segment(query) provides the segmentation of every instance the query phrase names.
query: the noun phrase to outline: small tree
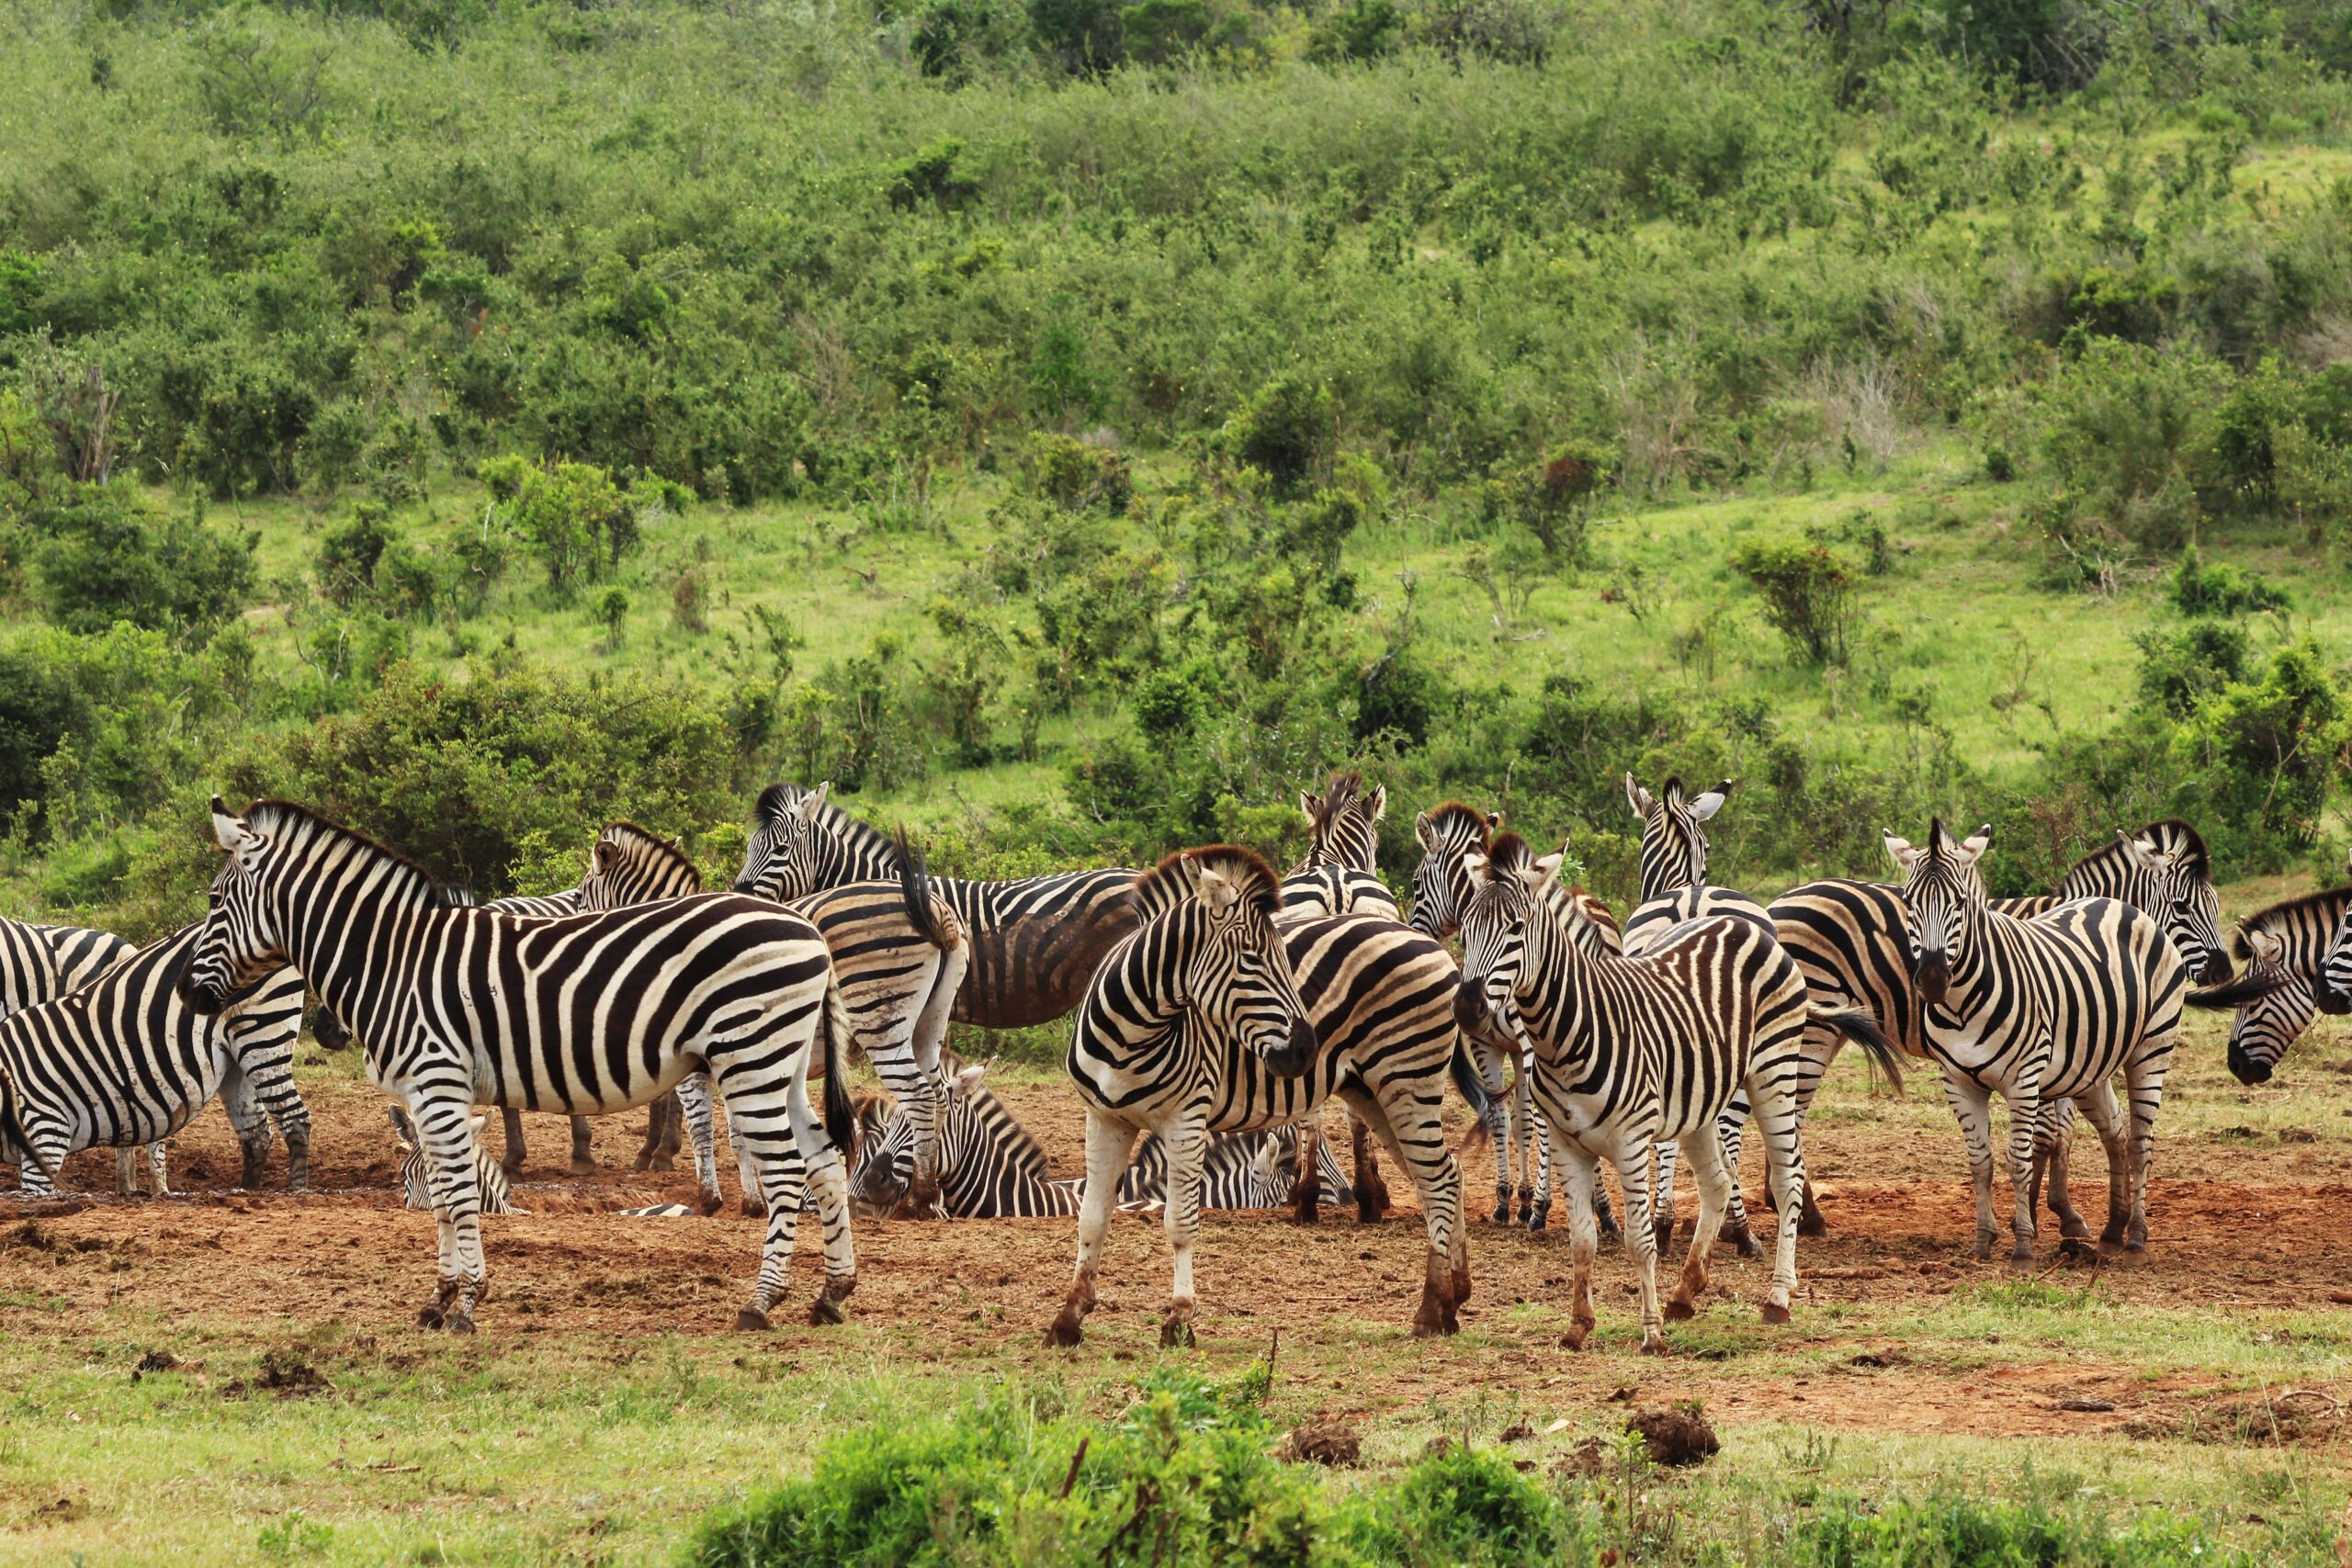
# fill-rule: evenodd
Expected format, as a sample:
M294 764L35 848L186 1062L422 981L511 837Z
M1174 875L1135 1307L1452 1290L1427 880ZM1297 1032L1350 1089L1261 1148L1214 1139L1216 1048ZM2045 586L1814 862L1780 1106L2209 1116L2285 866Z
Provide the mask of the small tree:
M1730 566L1747 579L1763 597L1767 622L1785 637L1802 659L1815 665L1845 665L1848 636L1853 612L1853 570L1844 559L1822 545L1785 540L1746 542L1732 554Z
M630 608L630 602L627 593L617 586L606 589L597 604L596 612L597 622L605 628L605 651L608 654L616 651L622 642L626 620Z

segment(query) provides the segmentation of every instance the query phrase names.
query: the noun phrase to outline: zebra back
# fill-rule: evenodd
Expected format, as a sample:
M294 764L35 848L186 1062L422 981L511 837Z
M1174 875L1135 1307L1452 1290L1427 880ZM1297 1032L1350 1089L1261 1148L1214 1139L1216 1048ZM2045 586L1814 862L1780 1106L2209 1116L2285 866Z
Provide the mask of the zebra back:
M55 998L88 984L136 952L134 945L108 932L82 928L0 919L0 1015Z
M604 910L694 895L703 891L700 871L674 842L626 820L611 823L602 829L593 846L590 866L573 893L576 907L582 911Z

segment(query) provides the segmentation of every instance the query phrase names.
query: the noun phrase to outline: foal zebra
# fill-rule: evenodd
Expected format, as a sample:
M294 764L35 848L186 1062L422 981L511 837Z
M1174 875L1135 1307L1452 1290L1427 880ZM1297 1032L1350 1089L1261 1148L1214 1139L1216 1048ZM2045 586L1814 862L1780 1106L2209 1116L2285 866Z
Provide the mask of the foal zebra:
M2144 1249L2146 1182L2164 1079L2179 1024L2187 967L2157 919L2117 899L2068 900L2030 920L1992 907L1976 867L1990 840L1990 827L1956 840L1937 818L1922 848L1886 833L1889 856L1907 874L1904 891L1926 1049L1942 1068L1947 1096L1967 1142L1977 1201L1977 1257L1989 1258L1995 1234L1988 1101L1998 1092L2010 1108L2009 1164L2015 1192L2013 1260L2031 1261L2036 1218L2030 1188L2046 1105L2071 1099L2098 1132L2109 1163L2109 1217L2100 1240ZM2088 1238L2087 1228L2067 1201L2064 1157L2049 1161L2050 1199L2069 1244ZM2129 1131L2109 1081L2120 1070L2129 1085Z
M111 933L90 929L22 922L0 918L0 1017L80 988L136 951L133 944ZM135 1193L138 1167L142 1163L147 1167L151 1196L167 1196L166 1145L160 1143L145 1145L143 1162L139 1148L127 1147L117 1150L117 1191L123 1196ZM233 1118L243 1135L246 1122Z
M2352 917L2352 887L2338 887L2277 903L2241 919L2232 952L2245 965L2233 979L2188 995L2185 1001L2199 1008L2234 1010L2227 1047L2227 1066L2237 1081L2249 1086L2268 1082L2289 1048L2310 1026L2322 1008L2318 995L2328 952L2340 928Z
M235 816L215 798L212 825L225 859L177 981L180 998L198 1013L220 1012L242 987L289 962L365 1044L370 1078L409 1110L427 1153L439 1233L437 1287L418 1321L467 1332L485 1285L472 1116L476 1102L602 1114L645 1103L701 1066L728 1095L770 1201L761 1269L738 1327L763 1328L785 1282L805 1184L817 1190L828 1278L813 1314L832 1320L855 1282L842 1155L855 1134L840 1058L847 1032L822 938L803 917L734 895L714 895L545 920L449 905L435 880L413 862L294 805L266 800ZM810 1057L821 1047L828 1067L822 1127L807 1095Z
M1049 1345L1075 1346L1092 1305L1103 1237L1137 1132L1153 1131L1168 1145L1170 1168L1165 1224L1173 1254L1174 1280L1162 1343L1189 1343L1194 1305L1192 1266L1203 1157L1209 1133L1270 1127L1303 1119L1336 1092L1382 1140L1420 1192L1428 1245L1423 1297L1414 1320L1416 1334L1452 1333L1470 1286L1462 1227L1460 1179L1439 1117L1445 1079L1459 1049L1450 1006L1455 966L1435 942L1374 916L1276 919L1280 884L1268 865L1245 848L1218 846L1174 854L1133 883L1136 927L1097 969L1076 1021L1065 1065L1088 1111L1087 1169L1074 1281L1046 1337Z
M1468 865L1476 888L1463 916L1464 956L1454 1011L1464 1027L1487 1019L1511 1032L1528 1056L1556 1164L1566 1174L1573 1257L1570 1348L1581 1348L1595 1322L1589 1289L1598 1240L1593 1204L1600 1156L1618 1166L1626 1202L1624 1235L1640 1274L1645 1352L1664 1352L1663 1319L1690 1317L1733 1189L1717 1123L1724 1105L1742 1084L1756 1109L1782 1213L1765 1321L1785 1323L1795 1281L1796 1202L1804 1174L1792 1083L1809 1007L1795 964L1756 921L1714 915L1679 924L1638 955L1589 957L1566 927L1574 907L1550 897L1565 852L1537 858L1518 833L1503 833ZM1649 1219L1648 1168L1657 1145L1679 1140L1699 1182L1700 1214L1679 1286L1661 1316L1657 1295L1657 1234ZM1849 1032L1896 1071L1892 1048L1864 1016L1838 1012L1823 1021Z
M286 1133L293 1187L307 1187L308 1114L291 1083L289 1063L301 1021L301 977L280 965L256 966L243 987L204 1015L184 1004L173 983L203 932L201 925L189 927L122 960L80 989L0 1018L0 1099L6 1099L0 1161L17 1162L26 1196L49 1196L64 1156L86 1146L158 1147L219 1091L245 1153L243 1185L256 1186L270 1140L269 1125L252 1102L256 1095Z

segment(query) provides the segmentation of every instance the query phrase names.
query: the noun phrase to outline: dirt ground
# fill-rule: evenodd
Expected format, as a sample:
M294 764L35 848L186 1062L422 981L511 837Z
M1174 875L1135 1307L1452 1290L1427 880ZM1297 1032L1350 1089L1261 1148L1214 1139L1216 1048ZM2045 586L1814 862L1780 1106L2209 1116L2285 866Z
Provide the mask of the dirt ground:
M1992 1436L2178 1429L2204 1418L2293 1422L2320 1412L2335 1438L2352 1393L2340 1377L2248 1416L2207 1378L2084 1360L2052 1335L2047 1355L1973 1366L1914 1351L1868 1321L1938 1304L2019 1271L1969 1257L1973 1212L1957 1133L1927 1136L1907 1110L1876 1120L1868 1111L1815 1120L1806 1145L1831 1234L1800 1245L1803 1288L1790 1328L1763 1331L1756 1321L1769 1270L1722 1248L1700 1321L1668 1329L1694 1348L1659 1363L1625 1354L1639 1325L1623 1250L1604 1248L1600 1284L1603 1354L1569 1357L1555 1343L1566 1302L1566 1240L1490 1224L1491 1156L1481 1147L1465 1156L1475 1290L1461 1340L1384 1360L1378 1378L1332 1377L1331 1413L1359 1416L1394 1409L1475 1377L1622 1385L1645 1400L1701 1390L1716 1418ZM0 1292L45 1309L0 1313L12 1332L88 1335L109 1307L229 1320L405 1325L432 1277L433 1224L390 1190L394 1162L379 1100L364 1084L331 1079L305 1084L315 1120L311 1194L286 1192L281 1148L260 1192L231 1192L238 1158L224 1119L209 1110L173 1145L174 1177L189 1193L160 1201L94 1196L31 1206L0 1202ZM564 1175L568 1141L559 1119L530 1118L533 1160L516 1196L533 1213L485 1222L492 1287L481 1316L487 1334L708 1332L727 1325L750 1287L760 1232L749 1218L620 1219L608 1211L692 1196L691 1175L631 1171L641 1112L597 1124L598 1177ZM2234 1127L2180 1133L2160 1142L2146 1256L2062 1267L2047 1222L2034 1277L2074 1290L2096 1277L2102 1302L2154 1307L2340 1310L2352 1296L2352 1125L2309 1143ZM1207 1216L1198 1259L1204 1340L1283 1341L1340 1367L1369 1326L1408 1324L1420 1292L1420 1224L1401 1207L1376 1227L1331 1212L1312 1230L1268 1214ZM1054 1314L1071 1263L1070 1221L861 1224L855 1320L941 1349L1031 1338ZM1164 1303L1168 1260L1157 1224L1123 1215L1114 1230L1094 1337L1139 1341ZM999 1091L1055 1155L1058 1174L1078 1174L1082 1121L1066 1087L1049 1080ZM1819 1372L1744 1373L1738 1359L1765 1332L1775 1346L1821 1348ZM2087 1134L2075 1143L2075 1200L2097 1226L2104 1215L2104 1156ZM65 1190L110 1189L112 1152L93 1150L69 1162ZM812 1226L794 1263L794 1296L811 1294L819 1273ZM781 1315L780 1341L817 1332Z

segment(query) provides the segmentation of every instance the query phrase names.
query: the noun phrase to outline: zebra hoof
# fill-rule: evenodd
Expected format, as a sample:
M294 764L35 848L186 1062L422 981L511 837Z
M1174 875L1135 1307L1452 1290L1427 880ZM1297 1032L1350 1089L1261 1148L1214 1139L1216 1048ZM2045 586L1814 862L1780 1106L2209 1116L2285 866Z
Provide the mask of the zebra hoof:
M827 1293L821 1293L811 1302L808 1311L808 1321L811 1326L840 1325L845 1322L845 1314L839 1300Z
M1510 1201L1506 1199L1498 1201L1490 1216L1491 1223L1498 1225L1510 1223L1511 1216L1511 1210Z
M1163 1323L1160 1335L1160 1345L1163 1349L1194 1348L1196 1343L1193 1327L1189 1320L1171 1316Z
M766 1313L749 1307L740 1310L734 1322L734 1328L740 1331L764 1332L772 1327L771 1322Z
M1541 1234L1548 1228L1549 1205L1539 1205L1526 1218L1526 1227L1532 1234Z
M1594 1326L1588 1323L1575 1323L1568 1331L1561 1336L1558 1343L1561 1348L1573 1351L1580 1351L1585 1346Z
M2077 1236L2062 1236L2059 1251L2062 1259L2073 1261L2096 1261L2098 1256L2098 1248L2086 1235Z
M1663 1316L1668 1321L1689 1321L1696 1316L1696 1308L1692 1302L1687 1298L1678 1294L1668 1301L1663 1307Z
M1737 1227L1730 1238L1736 1247L1739 1256L1746 1258L1756 1258L1764 1256L1767 1249L1750 1227L1744 1224Z
M2021 1267L2030 1267L2035 1262L2035 1256L2032 1245L2029 1242L2020 1241L2013 1247L2009 1259L2012 1265Z
M438 1330L444 1326L444 1314L439 1306L430 1304L420 1309L416 1315L417 1325L424 1328Z
M1668 1356L1670 1352L1668 1346L1662 1337L1645 1336L1639 1353L1645 1356L1662 1358Z
M577 1177L592 1176L597 1173L600 1168L594 1159L575 1156L569 1163L568 1168L571 1175ZM659 1168L669 1169L669 1163L665 1162Z
M1761 1321L1770 1325L1787 1325L1791 1320L1791 1312L1787 1305L1768 1301L1761 1308Z
M1048 1348L1068 1349L1076 1348L1082 1343L1082 1329L1077 1314L1066 1307L1045 1332L1045 1344Z
M443 1325L448 1333L461 1335L474 1335L478 1330L471 1316L461 1309L448 1314Z
M700 1214L707 1217L718 1214L724 1207L724 1196L715 1190L707 1190L698 1195L695 1206Z
M1674 1234L1674 1223L1671 1217L1656 1223L1653 1227L1656 1250L1663 1258L1670 1249Z
M1973 1250L1973 1257L1979 1260L1990 1260L1992 1255L1993 1240L1990 1235L1980 1235Z
M740 1212L745 1216L763 1219L766 1217L766 1208L763 1200L756 1197L744 1197L740 1203Z
M2124 1244L2124 1251L2132 1254L2143 1254L2147 1249L2147 1241L2144 1235L2129 1237Z

